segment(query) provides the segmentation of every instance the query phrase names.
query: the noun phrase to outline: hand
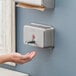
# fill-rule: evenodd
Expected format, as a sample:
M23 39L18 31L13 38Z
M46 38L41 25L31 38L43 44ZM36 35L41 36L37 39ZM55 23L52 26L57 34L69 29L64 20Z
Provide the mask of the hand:
M34 51L30 52L29 52L24 55L22 55L18 53L16 53L10 54L10 58L9 61L12 62L20 64L22 64L26 63L30 61L36 56L36 52Z

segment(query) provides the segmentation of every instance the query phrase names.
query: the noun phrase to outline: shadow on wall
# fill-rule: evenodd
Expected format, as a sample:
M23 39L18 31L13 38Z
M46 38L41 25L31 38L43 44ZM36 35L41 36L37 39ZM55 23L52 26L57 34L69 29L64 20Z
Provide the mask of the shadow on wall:
M71 1L66 0L55 0L55 7L58 7L56 8L61 7L62 9L62 5L64 7L68 6L66 5L70 3L67 3ZM66 3L64 2L66 1Z

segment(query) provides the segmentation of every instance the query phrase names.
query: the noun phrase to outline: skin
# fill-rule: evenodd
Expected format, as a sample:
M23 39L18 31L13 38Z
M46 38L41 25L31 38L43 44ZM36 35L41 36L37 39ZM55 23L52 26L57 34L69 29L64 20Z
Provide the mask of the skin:
M22 55L19 53L13 53L5 55L1 55L0 58L0 64L2 64L6 62L13 62L18 64L22 64L26 63L30 61L36 56L36 52L34 51L30 52L29 52L24 55Z

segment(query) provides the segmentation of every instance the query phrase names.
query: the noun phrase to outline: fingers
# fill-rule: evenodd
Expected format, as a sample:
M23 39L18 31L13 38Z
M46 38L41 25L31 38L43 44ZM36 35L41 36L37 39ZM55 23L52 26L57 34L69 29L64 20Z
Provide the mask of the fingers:
M34 51L30 53L30 57L32 58L36 56L36 52Z
M28 62L32 60L36 55L36 52L34 51L30 52L31 53L28 52L27 54L23 55L23 59L22 57L18 62L19 64L23 64Z
M28 53L23 56L23 60L24 59L30 58L31 59L35 57L36 56L36 52L35 51L31 51L33 52Z

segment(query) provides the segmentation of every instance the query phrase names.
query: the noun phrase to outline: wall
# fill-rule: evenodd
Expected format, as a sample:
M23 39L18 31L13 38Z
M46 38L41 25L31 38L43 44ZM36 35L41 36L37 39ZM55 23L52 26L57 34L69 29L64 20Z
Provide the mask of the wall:
M76 76L76 34L75 36L76 28L76 0L56 0L56 4L55 9L54 11L48 10L44 11L46 12L41 12L36 10L32 10L19 8L16 8L17 12L16 17L17 15L17 50L18 52L23 54L29 51L36 50L37 52L37 56L30 62L22 65L18 65L15 67L14 68L15 70L30 74L30 76ZM55 48L53 50L49 48L47 49L42 49L34 47L28 46L23 44L23 26L26 24L32 23L30 22L41 23L51 25L53 25L55 28Z

